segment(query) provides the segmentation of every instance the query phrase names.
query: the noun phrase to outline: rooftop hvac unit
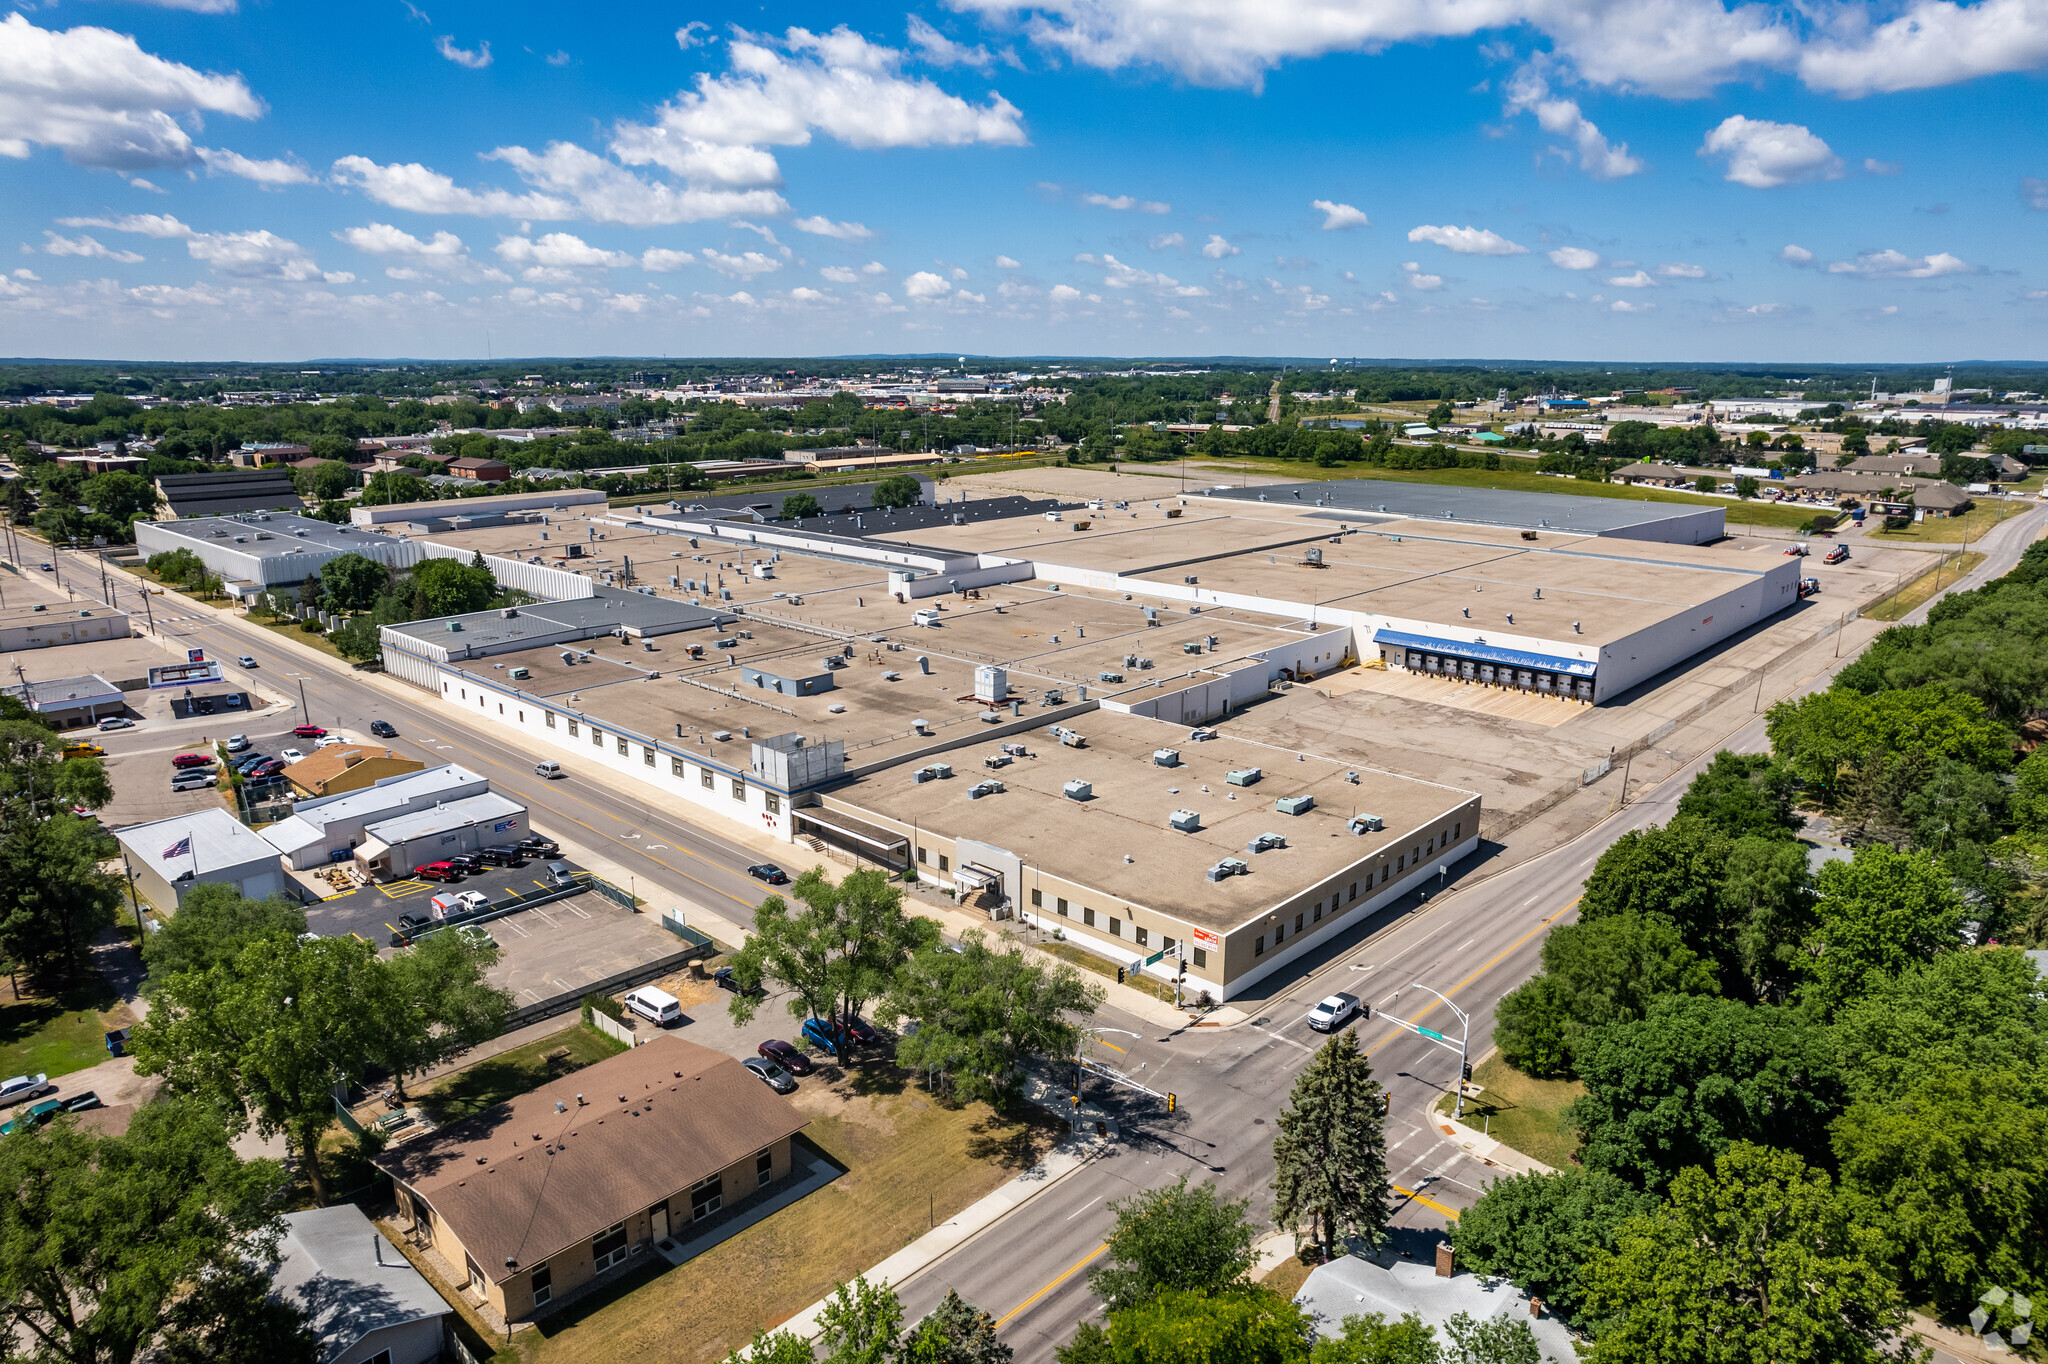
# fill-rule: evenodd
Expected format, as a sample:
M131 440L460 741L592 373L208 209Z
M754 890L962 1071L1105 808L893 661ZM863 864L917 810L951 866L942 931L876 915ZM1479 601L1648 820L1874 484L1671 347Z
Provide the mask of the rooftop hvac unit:
M1211 882L1219 882L1231 876L1249 874L1249 866L1238 858L1225 858L1208 868L1205 874L1207 880Z
M729 741L732 737L731 731L725 730L713 731L711 738L719 742Z
M1216 731L1212 728L1198 727L1191 729L1188 737L1191 742L1201 742L1211 740L1217 737Z
M913 771L912 778L914 784L922 784L933 779L933 775L928 768L920 768Z
M1012 760L1006 753L984 756L983 763L984 767L992 770L999 769L1009 764Z
M953 776L953 770L950 764L940 762L936 762L927 765L928 770L937 778L949 778Z
M969 790L968 794L970 799L978 799L984 796L1002 792L1006 789L1003 782L993 779L987 779L978 783Z
M1314 806L1314 799L1312 795L1305 794L1296 796L1278 798L1275 805L1278 812L1292 816L1298 816L1306 813Z
M1113 683L1122 683L1125 679L1123 672L1105 670L1098 674L1099 681Z
M1079 801L1091 800L1093 795L1091 782L1077 779L1065 782L1063 786L1063 794L1066 798Z
M1184 809L1172 812L1169 817L1169 824L1172 829L1184 832L1194 832L1200 829L1200 815L1196 812Z
M1191 641L1183 642L1182 646L1183 654L1196 655L1201 653L1202 647L1199 642Z
M974 695L976 699L985 703L1000 703L1007 697L1008 691L1007 671L1004 667L984 664L976 667Z
M992 724L1000 723L1002 717L1000 712L991 710L983 713L980 718L983 723Z
M1254 767L1249 769L1234 770L1227 773L1226 782L1231 785L1247 787L1256 783L1263 777L1262 769Z
M1001 753L1014 757L1020 757L1029 756L1025 747L1022 743L1006 743L1001 746Z
M1180 756L1179 751L1171 748L1162 748L1154 751L1153 758L1154 765L1162 767L1176 767L1180 765Z
M1247 845L1250 853L1256 855L1269 850L1285 848L1287 846L1285 838L1277 833L1267 832L1258 836Z
M1347 828L1352 835L1361 835L1368 832L1378 832L1384 829L1384 819L1376 814L1357 814L1348 821Z
M1184 575L1184 583L1187 585L1196 585L1198 581L1197 575Z

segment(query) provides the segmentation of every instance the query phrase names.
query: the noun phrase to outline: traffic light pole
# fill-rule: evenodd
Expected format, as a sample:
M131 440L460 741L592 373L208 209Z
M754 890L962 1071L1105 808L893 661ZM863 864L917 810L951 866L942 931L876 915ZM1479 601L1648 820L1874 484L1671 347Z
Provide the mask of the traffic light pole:
M1413 988L1422 989L1435 996L1459 1017L1464 1032L1455 1044L1442 1034L1382 1011L1379 1017L1446 1049L1456 1051L1460 1058L1460 1072L1454 1118L1461 1118L1465 1086L1471 1076L1468 1055L1469 1033L1469 1016L1440 992L1415 982Z

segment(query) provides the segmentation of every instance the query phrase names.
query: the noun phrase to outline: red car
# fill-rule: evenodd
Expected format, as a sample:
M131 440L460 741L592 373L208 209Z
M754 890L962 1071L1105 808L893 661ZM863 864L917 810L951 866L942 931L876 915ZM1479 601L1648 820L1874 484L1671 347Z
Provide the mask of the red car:
M423 880L449 882L460 881L463 877L463 872L448 861L439 861L419 866L413 873L416 878Z
M311 725L296 726L293 732L296 737L303 738L318 738L323 737L329 732L322 727Z
M812 1062L804 1053L785 1041L772 1039L759 1044L757 1052L760 1057L779 1065L793 1074L801 1076L811 1073L814 1067Z
M212 765L216 761L212 755L201 753L185 753L174 756L172 760L174 768L192 768Z

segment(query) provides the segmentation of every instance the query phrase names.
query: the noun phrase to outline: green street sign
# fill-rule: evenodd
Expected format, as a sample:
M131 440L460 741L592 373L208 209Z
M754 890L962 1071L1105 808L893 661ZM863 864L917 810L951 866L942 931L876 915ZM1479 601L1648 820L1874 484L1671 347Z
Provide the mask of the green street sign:
M1425 1028L1418 1027L1417 1030L1420 1035L1437 1040L1442 1041L1446 1040L1443 1035L1435 1031Z
M1141 964L1143 966L1148 966L1157 963L1163 959L1168 955L1166 951L1162 949L1145 958Z

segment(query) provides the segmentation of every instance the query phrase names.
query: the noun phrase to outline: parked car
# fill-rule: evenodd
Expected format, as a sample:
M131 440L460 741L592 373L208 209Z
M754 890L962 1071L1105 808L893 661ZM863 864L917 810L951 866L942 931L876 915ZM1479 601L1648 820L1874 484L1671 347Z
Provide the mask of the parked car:
M19 1075L0 1082L0 1107L5 1107L39 1097L54 1090L55 1086L50 1083L45 1072L32 1075Z
M32 1106L5 1124L0 1124L0 1136L9 1136L19 1128L30 1128L42 1125L64 1109L62 1100L46 1099Z
M238 656L236 660L239 666L245 669L255 669L258 665L256 659L248 655L244 654Z
M418 879L431 881L452 882L463 879L463 873L449 861L438 861L417 867L412 875Z
M343 744L349 742L345 735L329 734L314 741L314 746L316 750L335 745Z
M214 765L215 760L213 754L194 752L180 753L172 758L173 768L194 768Z
M472 914L484 912L490 908L491 900L484 893L472 890L459 893L458 898L463 912Z
M232 693L221 699L227 709L241 709L244 703L244 699L241 693Z
M397 928L408 935L415 934L433 926L433 920L428 916L412 913L405 913L398 916Z
M215 769L186 769L174 775L170 788L173 793L177 793L210 788L217 783L218 778Z
M551 858L559 855L559 844L553 840L539 835L529 835L517 844L528 856L538 858Z
M837 1052L841 1049L838 1044L839 1030L831 1022L813 1017L806 1019L802 1026L801 1032L805 1041L820 1050Z
M460 938L469 943L480 948L496 946L495 940L485 926L478 924L459 925L455 931Z
M232 753L246 752L250 747L250 742L245 734L237 734L229 737L225 745L228 751Z
M293 733L296 738L312 738L316 739L325 735L328 731L322 727L314 725L301 725L294 728Z
M880 1036L876 1029L855 1013L840 1016L839 1022L856 1045L871 1045L880 1041Z
M495 845L481 850L476 856L489 865L511 868L524 866L527 860L522 849L514 845Z
M123 716L116 716L100 720L97 727L100 732L108 732L133 727L136 723L133 719Z
M466 874L475 874L485 869L486 864L472 854L456 854L446 859L450 865Z
M1824 563L1835 564L1847 560L1850 556L1850 551L1847 545L1835 544L1824 557Z
M770 885L784 885L789 883L790 879L786 873L776 865L763 863L748 867L749 875Z
M245 775L257 766L271 759L261 752L252 751L245 756L235 761L234 767L237 772Z
M245 774L250 780L261 781L277 776L283 772L287 764L282 758L271 758L250 768Z
M782 1040L772 1039L759 1044L757 1051L760 1056L790 1071L794 1075L801 1076L811 1073L814 1068L811 1059L794 1046Z
M93 1090L68 1097L62 1100L63 1111L73 1113L103 1107L103 1102Z
M545 869L547 883L557 887L565 887L577 881L578 877L566 862L554 861L549 863Z
M284 748L277 758L287 765L294 764L303 760L305 755L302 751L296 748Z
M389 722L380 719L371 721L369 731L373 736L386 738L396 737L397 731Z
M1340 992L1323 999L1308 1014L1308 1023L1311 1029L1321 1032L1331 1032L1340 1027L1359 1012L1360 1002L1355 995Z
M216 708L213 698L200 698L191 705L193 712L199 714L212 714Z
M780 1066L757 1056L743 1059L742 1064L778 1093L785 1094L793 1092L797 1087L796 1080Z
M719 988L738 994L744 994L754 996L763 996L766 992L759 984L750 989L743 986L734 973L732 967L726 966L713 971L713 979Z

